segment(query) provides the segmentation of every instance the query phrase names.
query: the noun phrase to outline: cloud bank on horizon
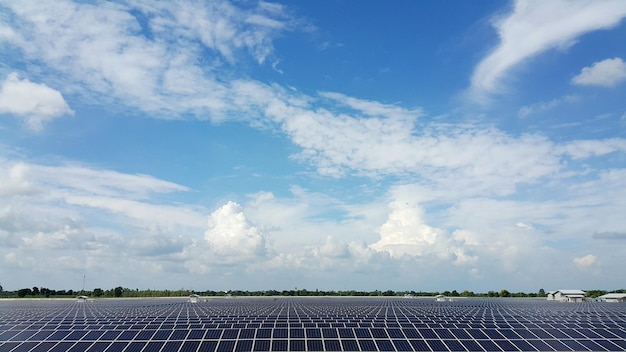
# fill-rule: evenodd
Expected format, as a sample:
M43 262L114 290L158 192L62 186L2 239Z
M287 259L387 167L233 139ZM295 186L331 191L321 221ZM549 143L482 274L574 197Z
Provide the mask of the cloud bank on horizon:
M95 4L69 1L0 1L0 257L0 281L7 290L25 287L77 288L85 274L92 287L223 289L354 289L520 291L568 287L616 289L624 274L605 275L626 256L626 222L620 214L626 209L626 107L622 100L626 92L625 1L601 0L485 2L468 9L462 0L445 5L429 2L360 5L356 3L207 2L113 1Z

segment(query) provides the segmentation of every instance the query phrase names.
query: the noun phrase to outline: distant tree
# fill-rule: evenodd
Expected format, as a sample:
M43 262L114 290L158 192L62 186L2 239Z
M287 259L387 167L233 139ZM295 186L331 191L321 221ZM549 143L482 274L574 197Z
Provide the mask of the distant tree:
M538 294L538 297L545 297L546 295L546 294L543 288L539 289L537 296Z
M32 289L32 294L35 295L39 295L40 293L40 291L38 287L34 286Z
M510 292L508 290L504 289L502 289L499 294L500 297L510 297Z
M104 291L100 288L95 288L92 293L95 297L101 297L104 293Z
M4 293L3 292L3 288L1 284L0 285L0 294Z
M114 289L114 296L117 297L121 297L123 295L124 289L120 286L119 286Z
M458 294L457 290L453 290L450 294L450 296L454 297L458 297L459 296L459 292Z
M590 298L595 298L599 296L603 295L607 293L607 291L603 290L587 290L586 292L586 296Z
M18 297L23 298L27 295L31 295L32 293L31 289L29 288L18 289Z
M41 295L45 296L47 299L51 294L51 290L47 288L43 287L41 287L40 290Z

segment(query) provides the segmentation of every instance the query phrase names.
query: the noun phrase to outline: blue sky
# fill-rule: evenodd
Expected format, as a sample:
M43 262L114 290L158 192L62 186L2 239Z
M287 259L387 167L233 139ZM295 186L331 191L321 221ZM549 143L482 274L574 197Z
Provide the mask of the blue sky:
M531 291L567 288L619 289L626 278L620 269L626 254L626 141L626 48L625 1L384 1L313 1L309 2L201 1L81 2L77 1L0 1L0 282L7 289L37 286L80 289L85 274L86 288L113 287L213 290L313 289L474 290Z

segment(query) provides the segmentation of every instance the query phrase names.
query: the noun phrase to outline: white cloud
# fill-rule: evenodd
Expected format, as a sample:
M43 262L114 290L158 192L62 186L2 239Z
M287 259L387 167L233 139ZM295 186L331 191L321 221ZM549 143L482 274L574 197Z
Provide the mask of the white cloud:
M267 251L263 234L255 226L250 223L244 214L241 206L237 203L230 201L212 213L209 217L208 224L208 228L204 235L204 239L209 243L213 252L219 256L230 257L244 257L265 256Z
M30 129L38 131L42 129L43 123L64 115L73 114L60 92L51 88L44 84L39 84L31 82L27 79L20 79L17 73L10 73L0 85L0 114L12 114L23 118Z
M367 116L405 119L410 121L416 119L424 115L422 109L408 109L402 108L396 105L388 104L383 104L379 102L359 99L334 92L320 92L319 96L335 101L340 104L355 110Z
M577 257L573 259L574 264L581 268L585 268L589 267L593 265L597 262L597 257L593 255L589 254L582 257Z
M405 255L414 256L420 256L427 255L432 253L445 255L446 253L439 252L441 243L446 240L444 231L440 229L434 228L424 223L423 216L423 210L417 205L413 205L401 200L396 200L390 204L390 212L387 220L381 227L379 231L380 235L380 240L370 245L373 250L388 252L393 257L401 257Z
M595 156L600 156L616 152L626 152L626 139L616 138L611 139L597 140L573 140L558 147L559 152L569 156L574 159L583 159Z
M618 24L626 14L626 2L619 0L588 1L582 0L575 1L557 0L552 1L530 0L516 0L512 12L495 20L493 25L497 31L500 41L487 57L482 60L475 68L471 81L471 90L477 100L484 99L487 94L500 92L504 89L501 84L502 79L512 68L533 56L550 49L569 46L582 34L592 31L610 28Z
M45 63L50 76L41 75L44 79L57 82L66 92L82 94L99 102L106 99L166 118L178 118L180 113L189 113L200 118L221 119L231 108L230 80L237 76L236 66L241 52L247 53L260 64L273 55L273 39L282 32L298 28L298 21L290 17L283 6L268 6L263 3L245 9L237 7L226 1L197 2L185 1L174 3L154 1L88 4L63 0L23 1L18 4L8 1L3 4L13 12L10 27L0 31L0 39L20 49L25 59ZM200 63L199 55L205 57ZM226 72L223 78L220 72Z
M575 95L568 95L546 102L539 102L531 105L523 106L518 112L518 117L523 118L533 114L540 113L548 110L553 109L565 103L572 103L580 100L580 97Z
M579 85L592 85L609 87L614 86L623 81L626 80L626 63L621 58L617 58L607 59L594 63L589 67L584 67L578 75L572 78L572 83Z

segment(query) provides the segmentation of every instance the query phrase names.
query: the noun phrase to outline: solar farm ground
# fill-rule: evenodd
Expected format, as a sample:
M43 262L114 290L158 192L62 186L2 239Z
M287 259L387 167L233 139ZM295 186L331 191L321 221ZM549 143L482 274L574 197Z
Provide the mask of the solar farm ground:
M436 302L431 298L282 298L210 298L193 304L184 299L106 299L84 302L64 300L0 300L0 352L52 351L167 352L297 351L626 351L626 303L561 303L535 299L461 299L451 302Z

